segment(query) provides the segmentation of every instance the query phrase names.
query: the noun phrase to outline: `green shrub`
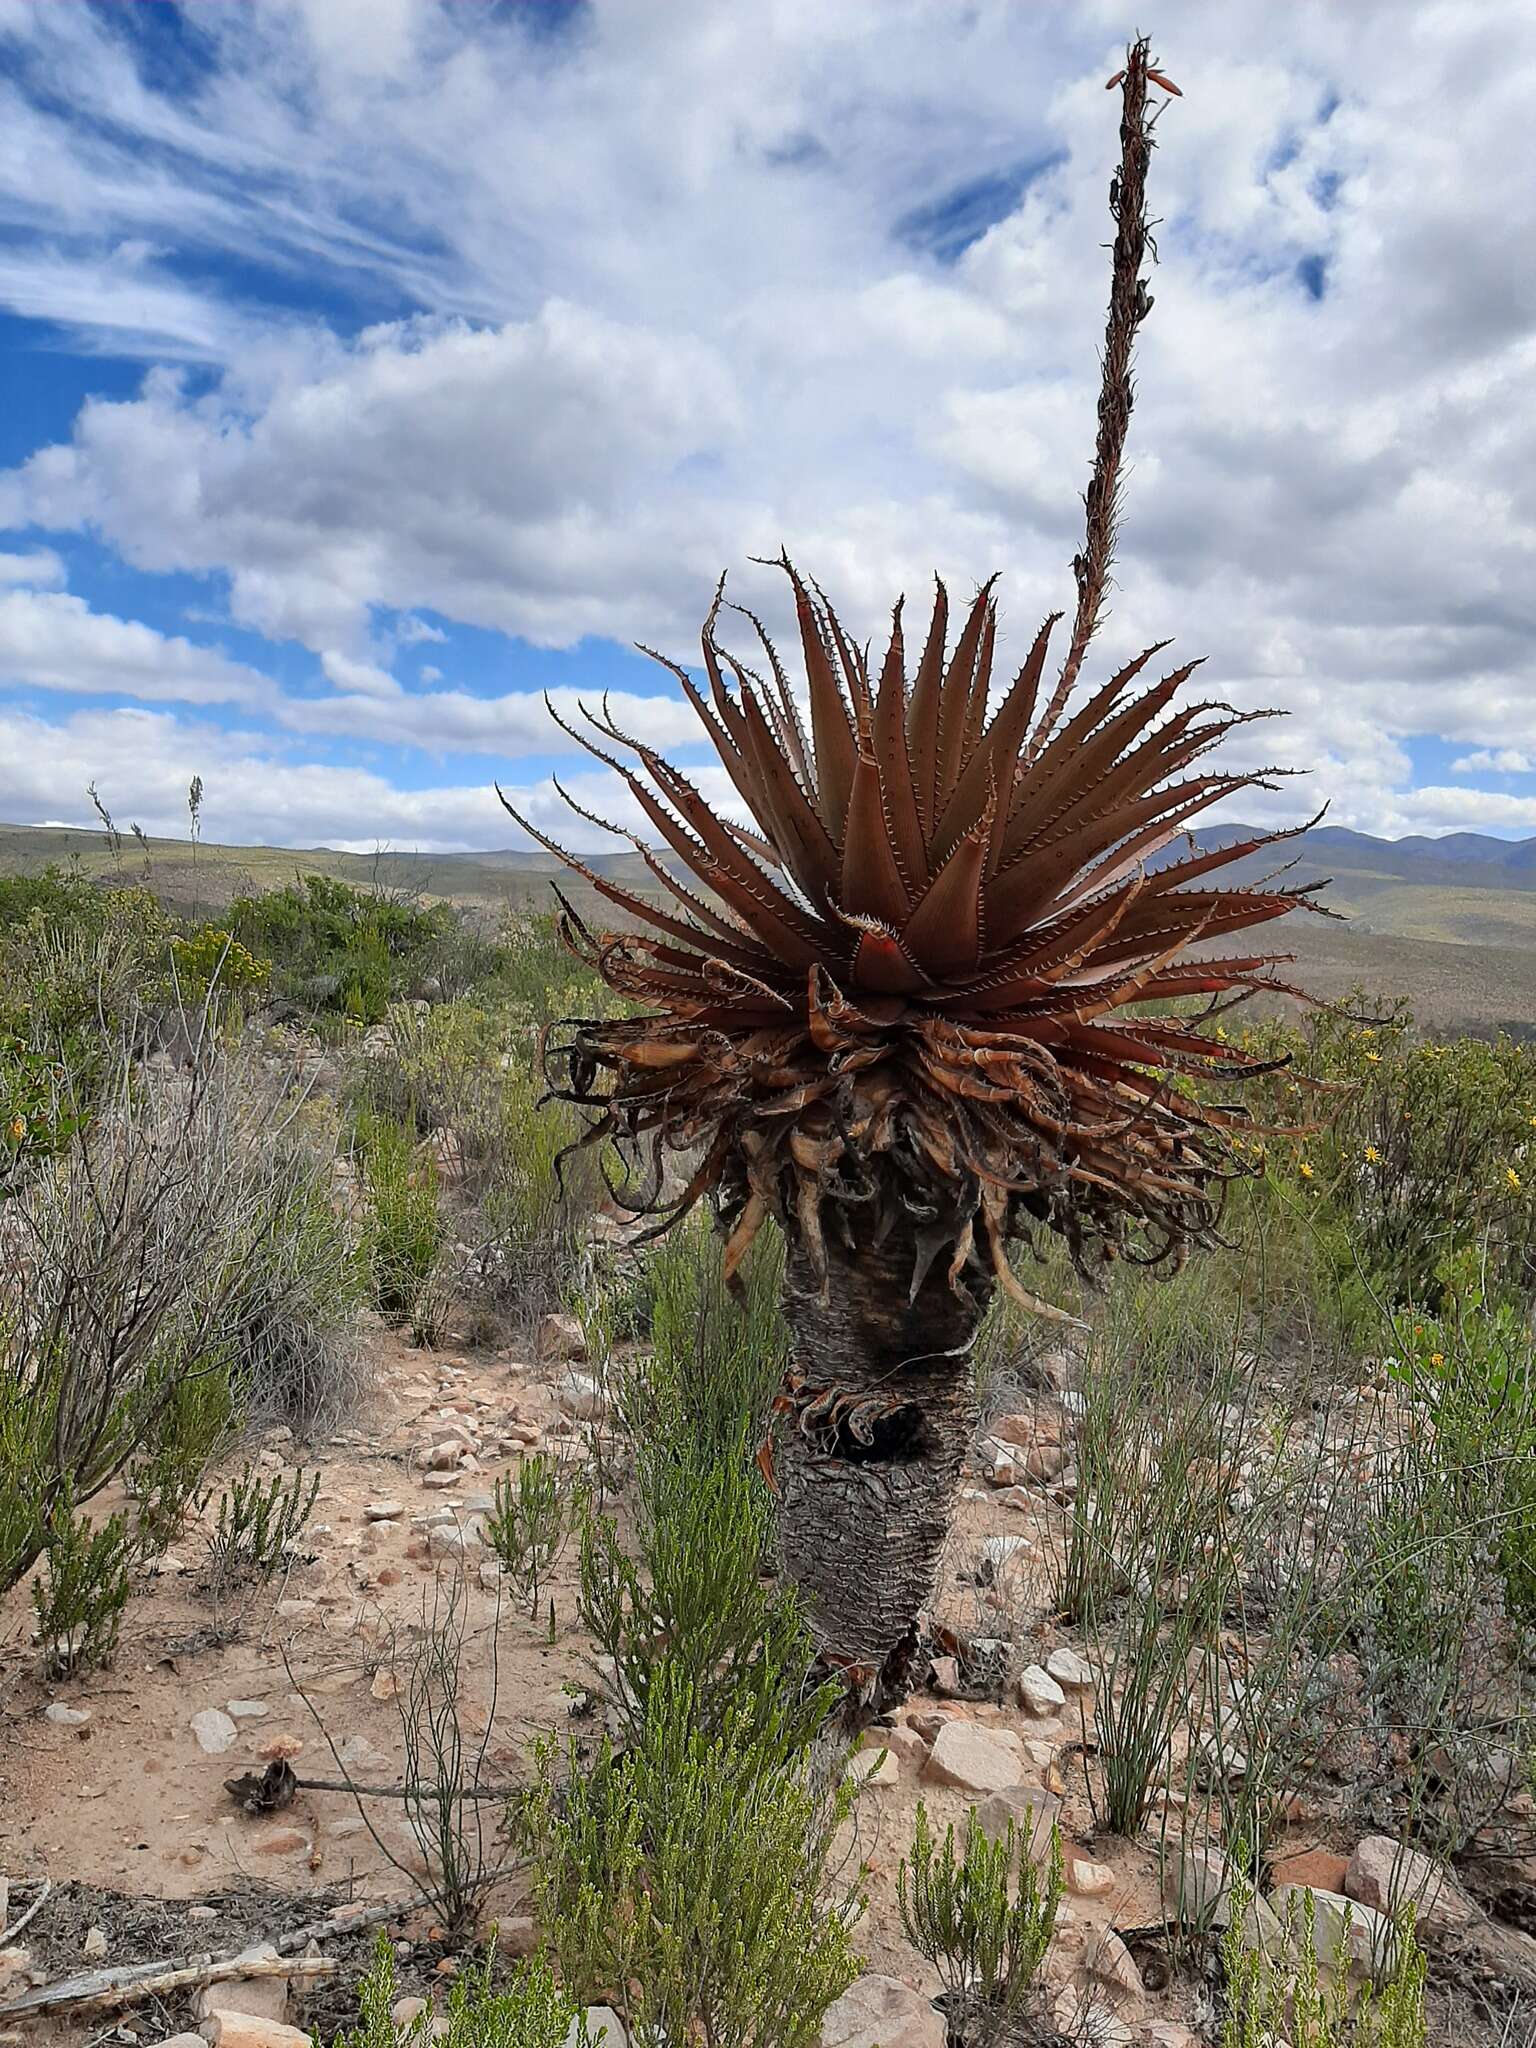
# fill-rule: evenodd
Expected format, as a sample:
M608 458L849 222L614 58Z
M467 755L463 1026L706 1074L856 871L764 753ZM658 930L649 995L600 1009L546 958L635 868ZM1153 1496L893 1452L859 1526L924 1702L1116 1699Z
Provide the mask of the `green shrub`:
M18 1497L29 1507L0 1511L0 1591L25 1572L44 1546L54 1513L63 1503L82 1505L164 1439L186 1451L222 1425L219 1394L188 1395L194 1381L227 1379L231 1361L230 1307L261 1225L266 1172L261 1150L271 1109L210 1034L192 1045L186 1070L171 1074L138 1063L130 1043L121 1042L87 1083L92 1108L81 1115L74 1071L67 1069L60 1099L75 1126L54 1163L23 1177L2 1209L7 1254L0 1262L0 1501Z
M1424 1316L1402 1315L1395 1327L1396 1379L1433 1405L1437 1460L1486 1497L1486 1509L1512 1615L1536 1626L1536 1348L1527 1319L1507 1306L1488 1308L1475 1296L1444 1321Z
M171 967L177 992L186 1001L203 1001L214 988L225 996L243 996L263 991L271 979L271 963L256 957L226 930L206 923L185 935L170 938Z
M809 1686L812 1652L793 1593L765 1586L759 1567L771 1509L757 1474L744 1455L715 1461L650 1447L642 1450L641 1509L632 1557L621 1544L610 1518L590 1516L581 1536L580 1612L600 1651L613 1660L612 1705L632 1740L644 1729L654 1688L686 1681L702 1728L778 1726L784 1719L802 1747L810 1742L827 1715L834 1692Z
M71 1104L59 1064L13 1035L0 1031L0 1200L17 1184L34 1162L53 1156L73 1135L85 1113L84 1105Z
M446 1231L439 1203L436 1162L419 1152L401 1126L370 1114L359 1119L358 1142L367 1207L362 1249L374 1301L381 1314L391 1321L408 1321L416 1315L428 1293L444 1247Z
M159 1557L175 1539L212 1460L228 1436L235 1413L230 1369L216 1362L206 1369L178 1376L161 1408L154 1434L129 1467L129 1486L137 1505L135 1536L140 1558Z
M609 2003L621 2014L638 2048L700 2039L720 2048L812 2048L824 2013L858 1973L845 1913L824 1897L830 1844L854 1797L849 1782L820 1799L807 1783L795 1714L783 1703L766 1717L734 1707L721 1719L700 1713L696 1688L681 1666L658 1666L631 1746L620 1757L605 1742L594 1764L549 1743L539 1752L540 1780L523 1819L535 1854L535 1886L542 1924L551 1930L563 1980L582 1998Z
M365 1373L358 1345L357 1316L371 1280L367 1257L336 1208L332 1192L331 1157L290 1129L265 1150L259 1203L255 1203L226 1317L233 1348L232 1371L241 1408L252 1416L278 1419L304 1435L336 1425L355 1401Z
M215 1526L208 1539L210 1581L221 1590L239 1584L268 1584L285 1563L314 1510L320 1483L319 1471L311 1473L307 1487L302 1470L285 1479L279 1472L264 1480L248 1462L218 1499ZM198 1505L207 1506L210 1495Z
M1043 1875L1035 1860L1036 1843L1022 1836L1011 1818L1002 1837L988 1837L972 1807L967 1818L963 1852L957 1859L954 1826L948 1826L942 1844L935 1840L924 1804L919 1802L910 1863L904 1858L898 1870L898 1900L908 1940L936 1967L948 1993L947 2013L952 2031L983 2048L1002 2039L1024 2010L1050 1943L1065 1880L1059 1831L1051 1827Z
M494 951L477 944L461 913L445 903L429 907L383 890L359 890L337 880L309 873L282 888L235 899L227 910L229 929L248 953L271 963L273 992L296 1002L371 1025L383 1019L390 1002L449 976L462 983L494 966Z
M768 1429L771 1403L780 1390L788 1360L788 1334L778 1305L783 1251L776 1232L763 1231L740 1275L740 1294L732 1295L723 1283L719 1240L702 1226L690 1225L675 1230L658 1244L645 1265L650 1346L619 1376L616 1392L620 1416L636 1443L673 1446L680 1455L706 1463L753 1454Z
M1502 1038L1492 1043L1466 1037L1443 1043L1419 1034L1404 1006L1377 1007L1374 1022L1359 1021L1372 1007L1362 994L1345 1008L1315 1012L1300 1026L1269 1025L1256 1031L1253 1042L1293 1056L1294 1070L1270 1082L1273 1121L1313 1127L1271 1147L1272 1164L1294 1197L1323 1218L1344 1223L1352 1257L1385 1301L1443 1314L1473 1267L1487 1299L1519 1299L1536 1276L1536 1171L1536 1048ZM1304 1078L1328 1084L1326 1095L1309 1094Z
M1331 1977L1320 1969L1315 1940L1313 1896L1309 1891L1299 1912L1294 1898L1287 1932L1289 1952L1279 1958L1246 1943L1244 1931L1253 1895L1236 1886L1222 1953L1228 1995L1221 2048L1269 2048L1281 2037L1293 2048L1427 2048L1424 2002L1427 1963L1407 1923L1396 1933L1392 1976L1380 1990L1355 1991L1346 1970Z
M360 2025L335 2037L332 2048L425 2048L432 2041L444 2048L598 2048L578 2011L560 1987L542 1956L520 1964L504 1988L497 1988L493 1978L494 1942L481 1959L463 1964L453 1984L445 2014L439 2015L429 2005L404 2027L397 2027L391 2015L398 1994L394 1950L387 1936L378 1935L372 1965L358 1985Z
M430 1138L450 1166L444 1198L465 1216L461 1233L479 1248L466 1277L476 1299L487 1311L524 1325L562 1306L583 1257L587 1222L603 1191L595 1157L580 1154L560 1163L583 1129L575 1111L558 1104L542 1105L543 1085L536 1071L537 1047L529 1023L508 1009L453 1001L426 1010L397 1005L388 1013L389 1047L361 1061L353 1087L363 1125L369 1113L392 1120L416 1138Z
M79 1676L108 1662L116 1645L130 1590L130 1572L136 1548L124 1519L115 1514L99 1527L61 1501L48 1524L44 1567L31 1590L46 1669L55 1677Z
M519 1595L527 1601L530 1615L537 1613L541 1586L563 1551L570 1534L575 1511L572 1489L553 1456L545 1452L522 1457L515 1476L504 1475L496 1481L493 1510L485 1519L486 1539L500 1560Z

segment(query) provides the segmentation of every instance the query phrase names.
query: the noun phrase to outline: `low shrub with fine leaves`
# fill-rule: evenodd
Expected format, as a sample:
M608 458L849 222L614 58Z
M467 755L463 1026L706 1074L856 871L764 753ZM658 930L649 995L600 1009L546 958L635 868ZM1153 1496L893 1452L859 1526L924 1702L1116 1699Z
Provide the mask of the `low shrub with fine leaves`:
M1426 1958L1412 1937L1411 1923L1400 1928L1393 1946L1392 1974L1380 1988L1355 1986L1347 1972L1333 1973L1322 1968L1316 1948L1313 1895L1306 1891L1301 1908L1292 1900L1287 1951L1278 1957L1244 1939L1251 1894L1237 1886L1222 1955L1228 1997L1220 2048L1271 2048L1282 2039L1292 2048L1427 2048L1425 2010Z
M638 2048L701 2040L717 2048L813 2048L825 2012L859 1971L849 1932L857 1903L829 1897L827 1866L832 1840L853 1799L850 1783L822 1796L811 1781L795 1720L783 1705L765 1717L736 1705L712 1726L699 1717L694 1687L680 1668L666 1663L653 1674L643 1719L622 1755L605 1743L594 1764L551 1744L540 1753L541 1778L524 1817L535 1855L535 1885L542 1924L551 1931L563 1981L584 1998L614 2006Z
M359 2025L336 2037L332 2048L441 2048L602 2048L541 1957L521 1963L504 1985L496 1984L493 1973L494 1944L481 1959L469 1961L456 1977L444 2013L427 2006L405 2025L397 2025L391 2014L398 1997L395 1954L387 1935L379 1934L372 1964L358 1985Z
M910 1861L904 1858L898 1870L898 1897L906 1937L937 1969L946 1989L950 2026L981 2048L1001 2041L1025 2008L1051 1940L1065 1881L1059 1832L1051 1827L1042 1863L1035 1860L1039 1844L1023 1835L1011 1818L1002 1836L991 1836L981 1828L975 1808L970 1809L959 1855L952 1823L941 1840L934 1836L925 1805L919 1803Z

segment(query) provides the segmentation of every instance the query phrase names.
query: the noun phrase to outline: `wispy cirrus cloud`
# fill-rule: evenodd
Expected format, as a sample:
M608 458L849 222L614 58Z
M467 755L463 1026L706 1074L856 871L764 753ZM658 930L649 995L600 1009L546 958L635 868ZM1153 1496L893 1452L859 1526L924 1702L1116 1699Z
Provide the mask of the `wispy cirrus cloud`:
M292 0L264 9L94 10L13 3L0 17L0 301L76 378L62 424L13 449L0 493L16 556L71 564L19 573L3 672L62 731L72 695L178 707L178 733L218 744L233 720L328 776L340 749L406 797L456 754L553 766L569 745L542 711L539 650L590 649L599 689L632 638L687 649L721 566L782 631L782 593L743 558L789 544L869 634L938 567L960 588L999 567L1014 643L1066 600L1092 429L1113 106L1101 90L1124 26L1114 9L772 1L752 11L614 0L475 11L432 0ZM1272 800L1280 816L1335 798L1334 817L1367 829L1525 829L1536 738L1536 271L1511 259L1507 227L1536 201L1524 138L1536 67L1536 24L1424 4L1207 10L1179 0L1158 27L1183 97L1160 122L1155 174L1162 258L1143 350L1124 543L1104 660L1174 633L1224 696L1292 711L1265 741L1312 779ZM632 690L624 714L647 739L682 746L693 732L678 697ZM99 363L129 357L145 374L101 389ZM192 581L204 595L172 617L159 593Z

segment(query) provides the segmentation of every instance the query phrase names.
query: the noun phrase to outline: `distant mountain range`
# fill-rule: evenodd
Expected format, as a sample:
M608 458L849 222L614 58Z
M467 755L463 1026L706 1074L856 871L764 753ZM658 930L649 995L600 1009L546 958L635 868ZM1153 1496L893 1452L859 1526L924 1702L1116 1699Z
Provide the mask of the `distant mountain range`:
M1325 825L1232 865L1223 878L1250 883L1290 860L1286 882L1331 881L1322 899L1346 923L1295 914L1271 929L1276 945L1297 955L1294 974L1322 997L1335 997L1357 983L1408 1000L1430 1022L1536 1035L1536 837L1514 842L1474 833L1385 839ZM511 907L549 907L560 864L543 851L503 849L458 853L356 855L325 848L296 849L203 845L195 872L185 840L151 840L142 848L129 841L117 870L128 880L144 873L169 902L211 909L244 890L274 886L310 870L365 886L376 884L459 901L492 912ZM76 860L88 872L103 877L115 868L100 831L73 828L0 826L0 873L35 871L49 863ZM626 851L588 857L592 869L645 894L658 887L638 855ZM613 915L588 884L569 877L563 888L582 915ZM1251 837L1261 828L1236 824L1204 829L1193 836L1202 849Z

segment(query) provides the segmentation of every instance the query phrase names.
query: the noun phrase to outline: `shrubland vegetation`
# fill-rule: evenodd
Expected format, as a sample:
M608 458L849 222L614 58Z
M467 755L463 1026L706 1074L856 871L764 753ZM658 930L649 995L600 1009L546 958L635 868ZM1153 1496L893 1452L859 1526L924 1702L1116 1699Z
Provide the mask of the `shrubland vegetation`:
M39 1654L57 1680L111 1659L137 1585L200 1504L209 1534L204 1583L221 1628L241 1626L233 1589L266 1581L301 1545L315 1484L282 1487L250 1467L211 1495L202 1475L255 1415L324 1431L366 1395L362 1316L511 1342L551 1308L578 1317L614 1435L582 1469L533 1454L499 1488L487 1535L535 1628L553 1561L572 1544L612 1742L577 1771L560 1745L545 1748L515 1821L553 1953L506 1987L469 1972L455 1998L459 2037L489 2040L471 2010L557 2015L615 2002L636 2040L807 2041L855 1969L858 1879L837 1844L854 1792L796 1594L768 1577L774 1505L757 1458L788 1357L776 1241L765 1233L728 1296L712 1234L696 1223L634 1249L587 1158L559 1171L569 1112L538 1110L536 1031L554 1012L613 1003L533 922L502 934L476 987L427 1007L401 998L374 1025L274 1022L267 962L252 954L229 993L181 967L213 949L133 891L80 891L59 878L6 924L4 1280L0 1293L0 1551L7 1583L31 1575ZM1221 1245L1171 1279L1113 1263L1087 1288L1059 1252L1026 1269L1028 1287L1086 1320L1063 1354L1054 1329L1000 1297L978 1340L982 1461L994 1418L1042 1404L1042 1366L1071 1357L1072 1485L1055 1511L1048 1598L1079 1635L1100 1683L1088 1788L1105 1829L1158 1838L1171 1873L1214 1841L1237 1881L1260 1887L1299 1786L1347 1818L1451 1859L1487 1842L1536 1755L1528 1704L1536 1652L1531 1305L1536 1291L1536 1055L1506 1042L1436 1041L1361 1002L1349 1012L1258 1022L1237 1042L1284 1063L1264 1085L1267 1134L1235 1142ZM905 1880L910 1938L935 1961L966 2039L995 2038L1037 1999L1057 1880L1017 1842L974 1829L958 1841L920 1832ZM1281 2000L1323 2041L1410 2044L1422 2038L1420 1963L1363 2006L1281 1958L1232 1947L1224 2042L1265 2040ZM465 1937L497 1863L438 1710L453 1688L429 1670L417 1688L423 1780L463 1877ZM1030 1617L992 1590L976 1631L1010 1646L975 1684L995 1688L1028 1657ZM376 1973L358 2040L384 2039Z

